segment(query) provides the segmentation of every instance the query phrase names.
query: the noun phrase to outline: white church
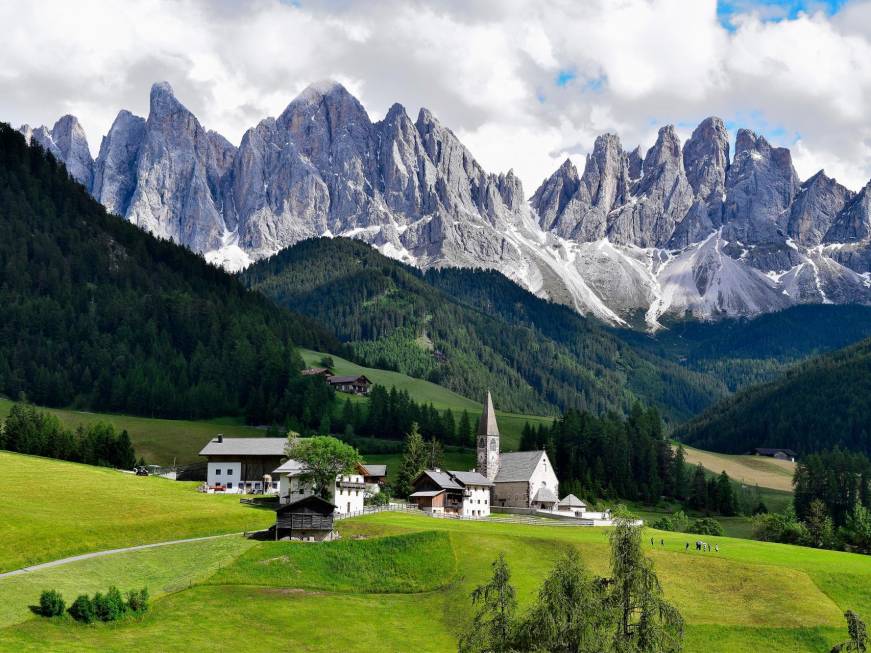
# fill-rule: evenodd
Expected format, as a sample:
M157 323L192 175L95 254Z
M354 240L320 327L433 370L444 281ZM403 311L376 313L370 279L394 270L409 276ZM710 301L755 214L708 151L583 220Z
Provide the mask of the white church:
M479 425L477 441L477 467L476 471L493 483L491 494L493 506L502 507L529 508L552 511L557 510L559 505L558 480L546 451L528 451L504 453L500 452L500 437L491 395L488 391Z

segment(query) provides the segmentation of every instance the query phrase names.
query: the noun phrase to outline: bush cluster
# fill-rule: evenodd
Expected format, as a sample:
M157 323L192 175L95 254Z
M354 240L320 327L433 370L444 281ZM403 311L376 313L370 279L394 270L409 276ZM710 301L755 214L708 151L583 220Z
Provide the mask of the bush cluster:
M127 592L125 599L117 588L112 585L105 594L98 592L92 598L85 594L79 595L66 611L74 620L84 623L115 621L129 615L140 615L147 611L149 597L147 588ZM55 617L64 614L65 603L60 593L54 590L47 590L42 592L37 610L38 614L48 617Z
M663 517L652 523L651 526L656 529L675 532L680 532L713 536L722 536L724 532L723 528L719 521L709 517L705 517L692 520L682 511L677 511L673 515Z

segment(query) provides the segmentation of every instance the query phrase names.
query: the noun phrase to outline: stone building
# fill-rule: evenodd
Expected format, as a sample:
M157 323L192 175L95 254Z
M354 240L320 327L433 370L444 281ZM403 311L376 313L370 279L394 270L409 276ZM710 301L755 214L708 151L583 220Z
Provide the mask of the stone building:
M500 436L491 395L488 391L479 423L477 439L477 471L493 483L491 494L491 505L498 507L532 508L554 510L558 502L558 480L546 452L542 451L530 451L501 453L500 448Z

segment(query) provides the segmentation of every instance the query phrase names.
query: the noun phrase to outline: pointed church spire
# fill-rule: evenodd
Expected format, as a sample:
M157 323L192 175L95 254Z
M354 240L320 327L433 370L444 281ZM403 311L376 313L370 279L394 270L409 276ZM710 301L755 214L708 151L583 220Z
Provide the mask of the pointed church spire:
M499 432L490 391L487 394L483 412L480 419L478 429L478 435L488 435L499 436Z

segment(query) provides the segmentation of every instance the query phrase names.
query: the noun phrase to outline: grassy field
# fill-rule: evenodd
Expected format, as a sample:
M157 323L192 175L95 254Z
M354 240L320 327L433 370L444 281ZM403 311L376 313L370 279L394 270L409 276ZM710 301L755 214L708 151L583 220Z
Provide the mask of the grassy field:
M113 470L0 451L0 493L3 497L0 510L0 572L87 552L169 540L257 529L269 525L274 518L271 512L239 504L239 497L201 494L195 490L196 483L182 483L155 477L138 477Z
M609 555L605 530L545 527L492 522L455 522L391 512L340 522L343 540L328 544L256 543L235 558L228 550L225 565L207 580L194 580L191 588L160 598L141 620L86 627L63 620L31 619L0 629L0 648L7 650L166 650L177 646L192 650L244 650L256 636L258 646L307 651L370 649L389 651L456 651L456 633L469 621L469 591L489 575L491 561L503 551L510 565L521 611L531 604L543 576L565 547L575 547L593 573L606 574ZM866 617L871 613L871 557L726 538L704 538L720 546L720 554L684 553L685 535L650 531L652 537L665 539L665 546L648 548L668 598L680 609L687 623L686 652L823 651L847 636L841 612L850 607ZM391 561L380 576L376 567L381 558Z
M103 557L78 561L62 566L43 569L20 575L0 579L0 628L25 621L33 616L28 606L36 604L42 589L54 589L62 593L68 605L80 593L104 592L113 584L123 591L147 587L153 599L185 589L196 582L203 581L253 546L255 542L238 535L214 539L122 553Z
M157 419L116 414L86 412L64 409L40 408L57 416L64 425L70 428L101 422L111 423L119 430L128 430L138 457L143 456L149 464L171 465L175 459L178 465L204 461L197 455L203 446L219 432L228 437L264 436L264 430L244 425L239 418L226 418L198 421ZM6 418L14 402L0 396L0 417Z
M398 372L364 367L342 358L332 355L334 372L340 375L364 374L374 383L389 388L395 387L407 391L414 400L420 403L431 403L440 410L447 408L459 412L467 410L476 424L482 410L482 404L467 398L432 382L414 378ZM550 425L553 421L553 417L533 416L504 412L496 410L502 439L503 449L514 450L518 447L523 426L528 422L535 426L542 423ZM305 349L299 351L307 365L318 366L325 354ZM343 401L347 395L339 395ZM493 401L498 405L498 396Z
M718 474L723 470L733 479L748 485L758 485L762 488L768 488L788 492L792 492L792 480L795 469L795 463L789 461L750 455L733 455L710 452L697 449L684 445L686 462L694 465L700 463L711 472Z

